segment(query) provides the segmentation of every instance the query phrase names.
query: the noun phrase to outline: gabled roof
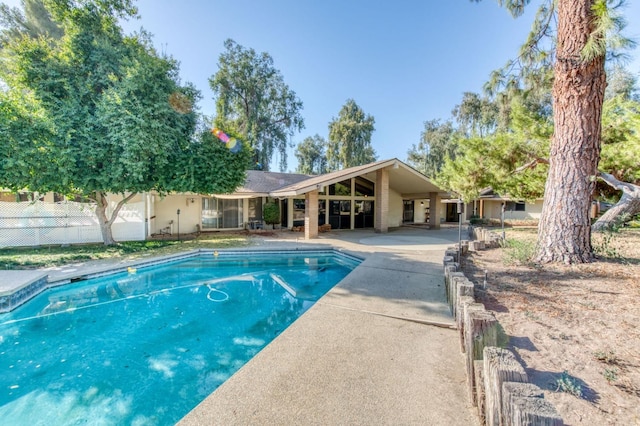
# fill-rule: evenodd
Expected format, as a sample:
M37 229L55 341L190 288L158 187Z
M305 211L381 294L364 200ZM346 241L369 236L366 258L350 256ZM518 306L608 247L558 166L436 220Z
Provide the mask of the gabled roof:
M301 195L344 180L359 176L375 182L375 175L378 170L389 167L389 187L399 193L408 196L420 197L431 192L445 193L424 175L396 158L393 159L383 160L342 170L312 177L278 189L271 192L270 196L275 198Z
M501 194L497 192L491 187L487 187L479 191L479 199L486 199L498 201L520 201L523 199L516 199L512 198L509 194ZM544 198L540 197L535 200L541 200Z

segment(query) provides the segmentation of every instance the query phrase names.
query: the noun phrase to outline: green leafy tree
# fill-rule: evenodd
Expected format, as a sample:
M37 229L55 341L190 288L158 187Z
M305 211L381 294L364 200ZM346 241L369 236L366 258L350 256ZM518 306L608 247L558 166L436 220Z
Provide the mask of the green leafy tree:
M329 125L329 141L327 151L328 169L332 171L359 165L367 164L376 160L376 155L375 151L371 145L371 137L375 129L374 125L375 123L374 117L365 113L356 103L353 99L348 99L345 104L341 109L337 118L333 118Z
M542 197L546 180L551 136L553 132L553 123L544 106L534 107L530 98L514 98L510 106L509 127L506 131L499 131L483 138L461 138L458 142L458 152L455 158L449 157L437 177L438 182L443 186L460 194L466 201L477 197L482 188L491 187L498 192L519 199L532 199ZM640 212L640 203L636 200L639 194L640 172L637 164L640 156L640 104L634 97L636 87L625 84L619 94L604 101L602 123L602 151L598 170L600 179L597 189L600 198L620 201L593 225L594 230L606 229L619 224L622 217L630 219Z
M438 175L446 158L455 158L456 146L456 137L455 130L451 121L447 121L443 123L438 120L430 120L424 122L424 129L421 134L421 138L418 145L413 144L411 149L408 152L408 163L418 170L428 176L433 177Z
M96 211L105 245L114 244L111 227L121 207L140 191L160 191L228 192L243 182L247 161L246 151L234 156L210 135L196 133L197 115L192 106L199 95L192 86L179 84L177 63L172 59L158 56L145 32L129 38L123 35L117 19L135 16L136 10L128 0L88 1L78 5L61 0L51 0L46 3L49 12L65 34L61 39L22 37L10 40L2 50L3 60L0 76L8 88L0 93L3 102L0 111L0 137L6 142L0 166L0 186L42 192L52 191L83 196L96 201ZM108 213L107 193L123 194L123 199ZM180 109L169 100L177 97L182 100Z
M606 100L603 107L603 127L601 160L599 166L599 175L600 181L597 188L601 197L607 199L618 199L617 203L600 217L593 227L595 231L610 229L625 221L630 220L640 212L640 102L633 97L632 91L626 91L621 94Z
M485 97L480 97L477 93L465 92L461 104L455 107L452 113L458 123L458 129L471 137L475 136L482 137L492 132L496 127L498 123L498 106L492 101Z
M280 170L285 171L287 163L287 146L288 137L304 128L304 121L301 115L303 103L285 83L282 74L274 66L272 57L265 52L259 54L252 49L247 49L229 38L224 44L226 50L219 56L218 71L208 80L215 95L217 116L215 124L226 131L234 131L253 148L256 162L261 163L267 171L274 154L278 153L280 157Z
M265 223L273 225L280 222L280 212L279 203L273 202L266 202L263 207L263 216Z
M481 189L491 187L499 193L507 194L514 198L531 200L542 196L545 183L549 141L553 128L549 120L523 104L521 100L514 99L509 109L511 126L507 131L496 132L483 138L461 138L458 142L458 153L455 159L448 157L436 180L442 185L458 193L467 201L477 198Z
M325 150L327 143L325 139L317 134L312 137L305 138L301 143L297 145L295 155L298 161L297 173L308 174L313 174L317 175L326 173L327 167L327 160Z

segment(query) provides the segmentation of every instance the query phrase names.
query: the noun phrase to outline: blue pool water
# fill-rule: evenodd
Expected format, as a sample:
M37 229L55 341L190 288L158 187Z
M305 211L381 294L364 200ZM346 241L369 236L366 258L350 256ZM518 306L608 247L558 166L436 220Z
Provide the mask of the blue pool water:
M47 291L13 312L0 316L0 423L13 425L102 424L162 425L175 423L226 380L304 312L357 265L357 261L331 253L314 252L298 254L253 254L246 256L208 255L68 285Z

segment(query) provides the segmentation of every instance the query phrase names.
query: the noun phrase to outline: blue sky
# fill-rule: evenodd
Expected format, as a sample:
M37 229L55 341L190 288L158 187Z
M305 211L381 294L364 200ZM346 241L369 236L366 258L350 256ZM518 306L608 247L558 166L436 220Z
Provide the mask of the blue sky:
M447 119L466 91L480 92L491 71L502 66L507 60L515 57L528 32L539 1L533 0L524 16L514 19L493 0L477 3L466 0L431 1L419 0L268 0L138 0L141 19L126 24L127 32L143 27L153 34L156 47L180 61L182 80L194 83L202 92L204 98L200 105L202 112L212 115L215 110L213 96L207 79L216 72L218 59L225 39L231 38L245 47L269 53L289 86L304 103L303 115L306 129L290 138L294 144L315 133L328 138L328 122L337 115L347 99L353 98L366 113L373 115L376 121L372 144L380 159L396 157L404 161L411 146L418 143L425 120ZM629 23L625 34L640 42L640 0L629 0L625 15ZM640 54L636 48L627 67L636 74L640 74ZM296 169L296 161L291 148L288 158L288 170ZM18 4L20 0L3 0L10 5Z

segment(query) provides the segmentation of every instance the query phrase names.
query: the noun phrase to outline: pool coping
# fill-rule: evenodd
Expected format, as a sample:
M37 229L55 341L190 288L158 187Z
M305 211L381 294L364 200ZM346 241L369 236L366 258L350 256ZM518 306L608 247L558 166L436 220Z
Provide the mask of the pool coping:
M344 250L333 247L321 246L323 247L269 248L258 248L254 247L226 249L196 249L174 254L143 259L138 259L116 264L104 264L88 270L63 273L55 273L53 278L49 272L26 270L22 271L18 270L4 271L0 270L0 278L4 284L0 288L0 314L10 312L23 305L48 289L54 288L74 282L126 272L134 272L139 268L151 267L208 254L225 257L236 255L245 255L253 253L307 253L332 252L362 262L364 258Z

